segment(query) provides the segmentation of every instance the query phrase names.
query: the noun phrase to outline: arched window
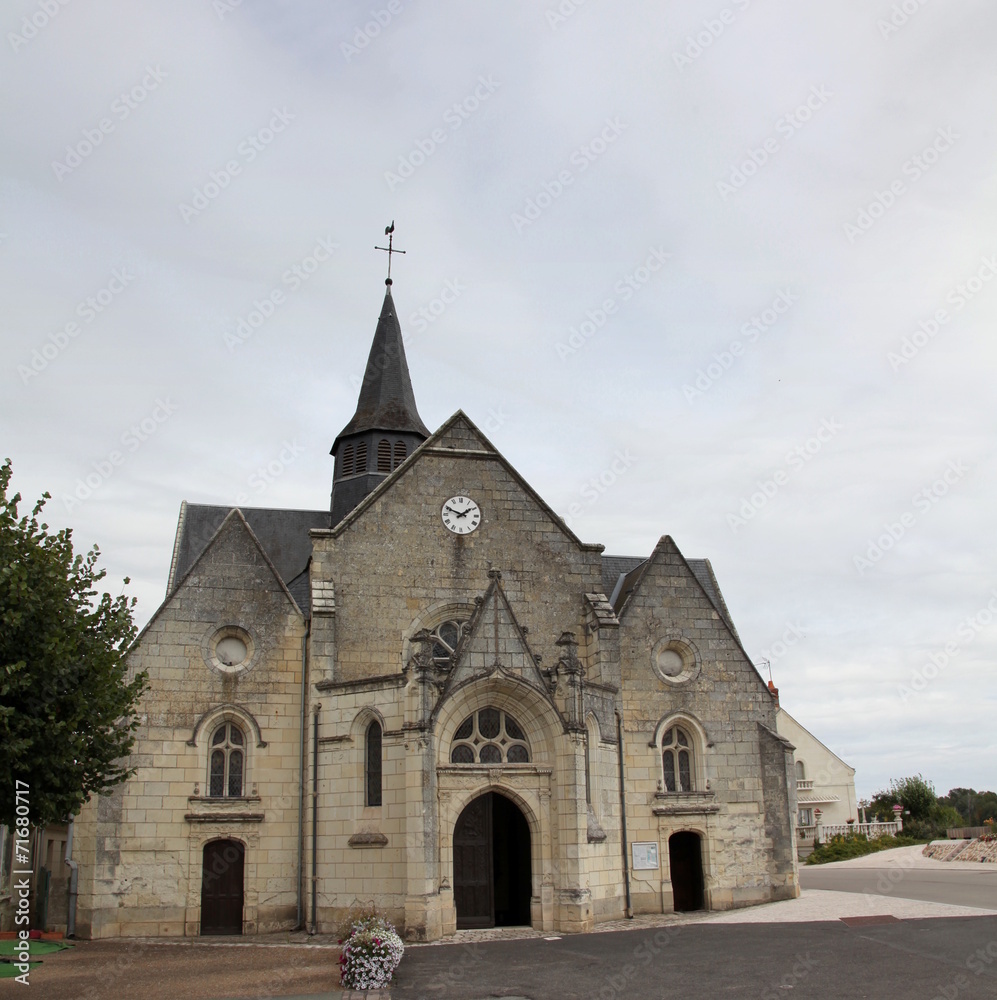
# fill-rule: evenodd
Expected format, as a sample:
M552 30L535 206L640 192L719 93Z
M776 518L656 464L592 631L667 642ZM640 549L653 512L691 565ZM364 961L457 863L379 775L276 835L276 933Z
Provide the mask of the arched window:
M440 666L447 666L452 655L464 633L467 624L467 620L457 619L452 619L443 622L436 626L430 633L433 639L432 655L434 663Z
M356 450L356 457L353 471L356 474L361 474L367 472L367 443L364 439L357 443Z
M407 456L407 449L404 441L399 440L394 443L394 456L393 467L397 468L399 466L404 462Z
M377 472L391 472L391 444L388 439L383 438L379 440L377 448Z
M354 470L354 448L352 444L344 446L343 452L341 477L353 475Z
M529 763L530 753L525 734L517 722L505 712L490 707L479 710L464 720L456 730L450 756L451 764L471 764L477 762L486 764L513 763Z
M693 754L692 741L687 731L679 726L673 726L666 731L662 739L662 759L665 790L669 792L688 792L693 790Z
M367 726L365 738L365 806L381 806L382 802L382 727L375 719Z
M245 740L243 732L235 723L225 722L216 729L212 736L209 746L209 772L208 793L210 797L240 797L244 794L245 778Z
M797 781L802 781L806 779L805 768L804 762L799 760L795 762L796 777Z

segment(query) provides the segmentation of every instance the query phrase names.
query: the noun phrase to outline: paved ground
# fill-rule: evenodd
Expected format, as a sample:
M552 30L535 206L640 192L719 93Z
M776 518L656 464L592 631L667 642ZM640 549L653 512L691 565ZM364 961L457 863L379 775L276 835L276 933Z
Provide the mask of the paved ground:
M908 848L821 868L872 879L872 892L805 890L800 899L718 914L659 915L599 925L599 933L580 936L545 935L528 928L462 932L448 942L409 947L390 996L395 1000L469 1000L526 997L530 1000L639 1000L668 997L785 997L790 989L805 997L892 1000L966 1000L997 997L997 897L986 896L991 908L956 906L904 897L916 883L912 873L939 878L939 868L957 888L970 876L992 886L994 873L981 865L935 862ZM35 1000L223 1000L271 997L347 1000L338 989L338 948L331 938L286 934L257 939L118 940L78 943L75 949L49 956L32 971L29 993L11 980L0 980L0 998L19 996ZM881 872L902 876L886 880L889 892L875 890ZM803 867L804 878L821 869Z
M993 864L953 861L943 862L923 857L920 845L871 855L849 861L816 866L800 866L800 885L805 889L823 889L894 896L912 899L997 909L997 867Z
M656 1000L675 997L685 1000L714 1000L718 997L750 998L805 997L815 1000L841 1000L868 997L877 1000L992 1000L997 993L997 916L957 919L928 919L851 924L840 922L782 924L777 929L762 923L720 925L704 922L627 932L566 937L555 940L500 941L462 946L410 948L391 991L392 1000L484 1000L488 998L543 1000Z

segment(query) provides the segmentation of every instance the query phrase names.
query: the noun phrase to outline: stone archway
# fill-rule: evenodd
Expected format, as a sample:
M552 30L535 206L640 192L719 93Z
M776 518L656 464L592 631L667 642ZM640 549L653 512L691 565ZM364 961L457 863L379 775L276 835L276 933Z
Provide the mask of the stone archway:
M673 898L673 908L677 913L704 909L704 885L702 851L702 841L699 834L691 831L683 831L672 834L668 841L669 857L669 867Z
M453 885L458 929L526 925L531 923L532 875L531 868L531 841L529 825L523 813L513 801L498 792L486 792L471 801L458 816L453 835Z

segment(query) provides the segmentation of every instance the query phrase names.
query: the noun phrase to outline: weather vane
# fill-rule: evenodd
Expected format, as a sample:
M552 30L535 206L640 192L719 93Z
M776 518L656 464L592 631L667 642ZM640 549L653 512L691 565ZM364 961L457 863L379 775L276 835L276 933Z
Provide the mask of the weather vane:
M385 283L388 287L392 284L391 273L391 256L394 252L403 254L407 251L393 249L393 243L394 221L392 220L391 224L385 228L385 235L389 235L389 245L387 248L376 246L374 248L388 253L388 274Z

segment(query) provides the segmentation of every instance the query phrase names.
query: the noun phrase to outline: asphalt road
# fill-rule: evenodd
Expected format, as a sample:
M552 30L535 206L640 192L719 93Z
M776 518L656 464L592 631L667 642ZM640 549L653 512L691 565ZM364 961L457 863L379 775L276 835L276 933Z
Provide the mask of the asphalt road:
M846 863L816 866L800 865L800 884L803 889L822 889L898 897L918 900L997 909L997 872L992 865L980 865L980 870L954 867L950 870L927 868L877 867L849 867Z
M555 941L533 940L408 948L391 991L392 1000L521 1000L637 1000L747 998L805 997L814 1000L992 1000L997 994L997 917L897 920L893 918L860 918L874 923L831 922L788 924L677 925L673 927L565 937Z

